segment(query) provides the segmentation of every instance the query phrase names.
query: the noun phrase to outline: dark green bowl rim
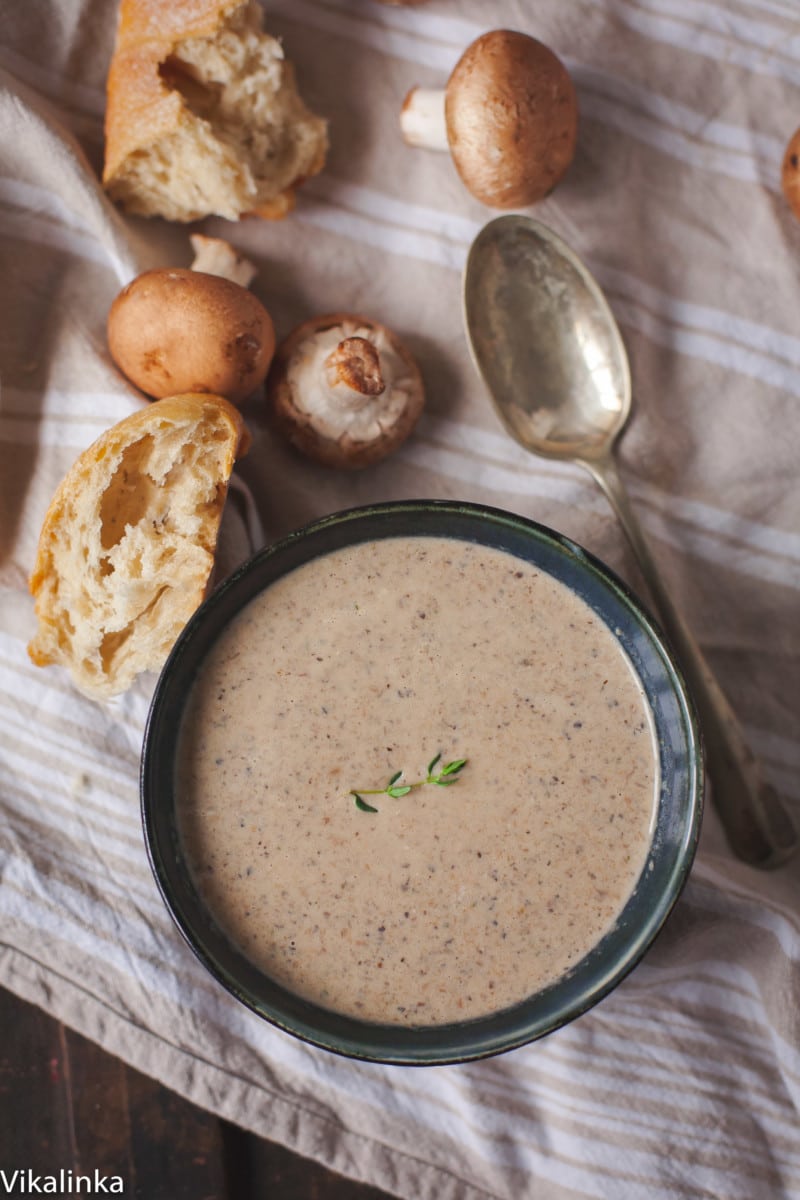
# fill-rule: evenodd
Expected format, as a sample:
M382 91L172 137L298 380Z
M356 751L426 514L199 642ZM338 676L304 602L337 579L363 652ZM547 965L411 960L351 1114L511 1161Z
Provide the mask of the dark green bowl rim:
M179 931L200 962L233 996L273 1025L303 1041L347 1057L400 1065L439 1065L469 1061L512 1050L548 1034L585 1012L616 987L647 951L666 920L687 879L699 839L703 788L702 748L693 705L679 669L659 629L628 586L600 560L568 538L532 520L484 505L443 500L410 500L353 508L316 520L255 554L212 592L189 621L165 662L154 692L146 724L140 771L141 812L147 856L161 895ZM580 594L604 620L632 660L653 712L661 755L662 782L655 836L645 868L616 925L573 970L554 984L512 1008L464 1023L414 1028L367 1023L325 1010L288 992L263 975L226 941L195 893L182 858L174 820L174 752L182 708L204 654L233 615L274 580L300 564L345 545L408 534L415 536L447 536L505 549L537 564Z

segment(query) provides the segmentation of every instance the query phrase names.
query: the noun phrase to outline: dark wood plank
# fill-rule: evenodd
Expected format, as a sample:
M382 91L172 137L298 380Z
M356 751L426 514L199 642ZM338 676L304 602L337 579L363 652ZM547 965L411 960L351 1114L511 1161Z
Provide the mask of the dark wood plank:
M228 1196L222 1130L219 1120L120 1062L90 1041L69 1030L34 1007L0 990L0 1028L13 1033L0 1045L0 1167L28 1169L39 1175L57 1174L59 1170L122 1177L126 1195L149 1200L222 1200Z
M44 1164L70 1166L74 1158L66 1087L61 1065L62 1055L61 1031L59 1025L31 1006L21 1004L0 989L0 1028L5 1032L0 1042L0 1165L11 1170L28 1168L41 1170Z
M194 1106L140 1073L126 1069L125 1073L131 1149L133 1194L142 1200L212 1200L235 1195L229 1189L226 1175L221 1124L216 1117Z
M64 1095L64 1115L69 1127L71 1158L69 1165L75 1172L88 1173L97 1170L103 1175L120 1175L126 1183L130 1177L129 1132L127 1108L125 1101L125 1068L122 1064L85 1039L79 1037L58 1024L60 1054L53 1062L53 1070L62 1076Z
M41 1011L0 988L0 1027L5 1035L0 1041L0 1166L8 1172L18 1169L41 1175L55 1174L60 1170L123 1177L124 1195L141 1200L292 1200L390 1200L386 1192L344 1178L273 1143L255 1137L197 1107L106 1053L98 1046L61 1025Z
M278 1144L250 1136L235 1126L227 1125L225 1129L226 1159L231 1197L237 1200L390 1200L389 1194L371 1186L359 1183L335 1174L318 1164L297 1155Z

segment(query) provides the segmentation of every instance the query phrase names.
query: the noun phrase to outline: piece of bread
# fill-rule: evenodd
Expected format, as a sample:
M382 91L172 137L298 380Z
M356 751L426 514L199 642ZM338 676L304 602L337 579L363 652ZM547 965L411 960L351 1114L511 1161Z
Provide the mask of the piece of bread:
M95 698L109 697L127 689L142 670L159 670L182 628L203 599L212 570L220 522L235 458L246 450L249 438L239 411L221 396L188 394L156 401L110 428L79 456L55 493L44 520L30 585L39 626L27 650L37 666L55 663L68 667L79 690Z
M293 208L295 187L323 168L327 152L327 123L308 109L297 92L292 65L285 60L280 42L261 30L263 12L255 0L121 0L116 44L108 74L103 184L111 197L131 213L187 222L214 214L233 220L251 212L266 217L282 217Z

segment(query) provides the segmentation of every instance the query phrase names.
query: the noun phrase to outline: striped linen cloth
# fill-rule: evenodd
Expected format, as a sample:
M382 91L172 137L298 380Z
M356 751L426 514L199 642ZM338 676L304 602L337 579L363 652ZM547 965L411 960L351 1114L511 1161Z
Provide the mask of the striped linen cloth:
M34 670L24 652L34 624L26 583L48 499L80 449L141 402L110 365L104 338L105 313L119 286L144 266L190 261L186 229L118 216L99 193L104 85L114 32L115 6L86 0L1 0L0 199L2 392L0 402L0 982L202 1106L341 1172L412 1200L719 1197L746 1200L800 1196L800 892L796 864L766 875L734 862L710 808L691 881L662 934L637 971L591 1013L540 1043L483 1063L422 1071L357 1064L308 1047L274 1031L232 1000L198 967L171 924L147 868L137 809L137 764L152 679L107 706L81 698L60 669ZM800 120L800 8L789 0L435 0L408 10L363 0L265 0L268 29L281 36L308 102L330 119L332 147L326 171L303 189L295 214L282 223L206 221L204 231L227 237L260 266L256 286L282 333L311 313L351 308L380 318L404 335L421 362L430 399L418 432L389 462L351 477L304 463L270 435L257 404L247 413L255 444L240 473L270 540L322 514L372 500L423 496L485 501L545 522L588 546L641 590L643 585L608 507L587 474L526 456L502 431L470 364L460 318L460 274L471 239L489 215L463 189L448 158L403 147L396 114L409 86L442 81L467 43L489 27L521 28L550 44L572 70L582 108L578 153L564 184L535 210L585 257L606 291L631 355L636 411L621 448L622 469L665 575L773 782L796 809L799 802L798 656L800 649L800 228L780 195L782 149ZM232 561L242 556L251 522L232 520L223 545Z

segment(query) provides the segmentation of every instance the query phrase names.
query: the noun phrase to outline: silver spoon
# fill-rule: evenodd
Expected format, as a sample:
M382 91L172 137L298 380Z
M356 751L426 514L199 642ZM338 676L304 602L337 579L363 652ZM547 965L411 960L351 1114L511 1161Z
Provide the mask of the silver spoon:
M489 222L476 237L469 254L464 277L464 312L474 360L506 428L522 447L540 456L577 463L588 470L607 496L630 542L695 701L703 733L714 802L732 849L744 861L764 868L786 861L798 849L798 834L776 791L763 780L758 764L744 740L739 723L663 583L619 475L613 452L631 408L631 384L627 357L619 330L600 288L583 263L555 233L527 216L507 215Z

